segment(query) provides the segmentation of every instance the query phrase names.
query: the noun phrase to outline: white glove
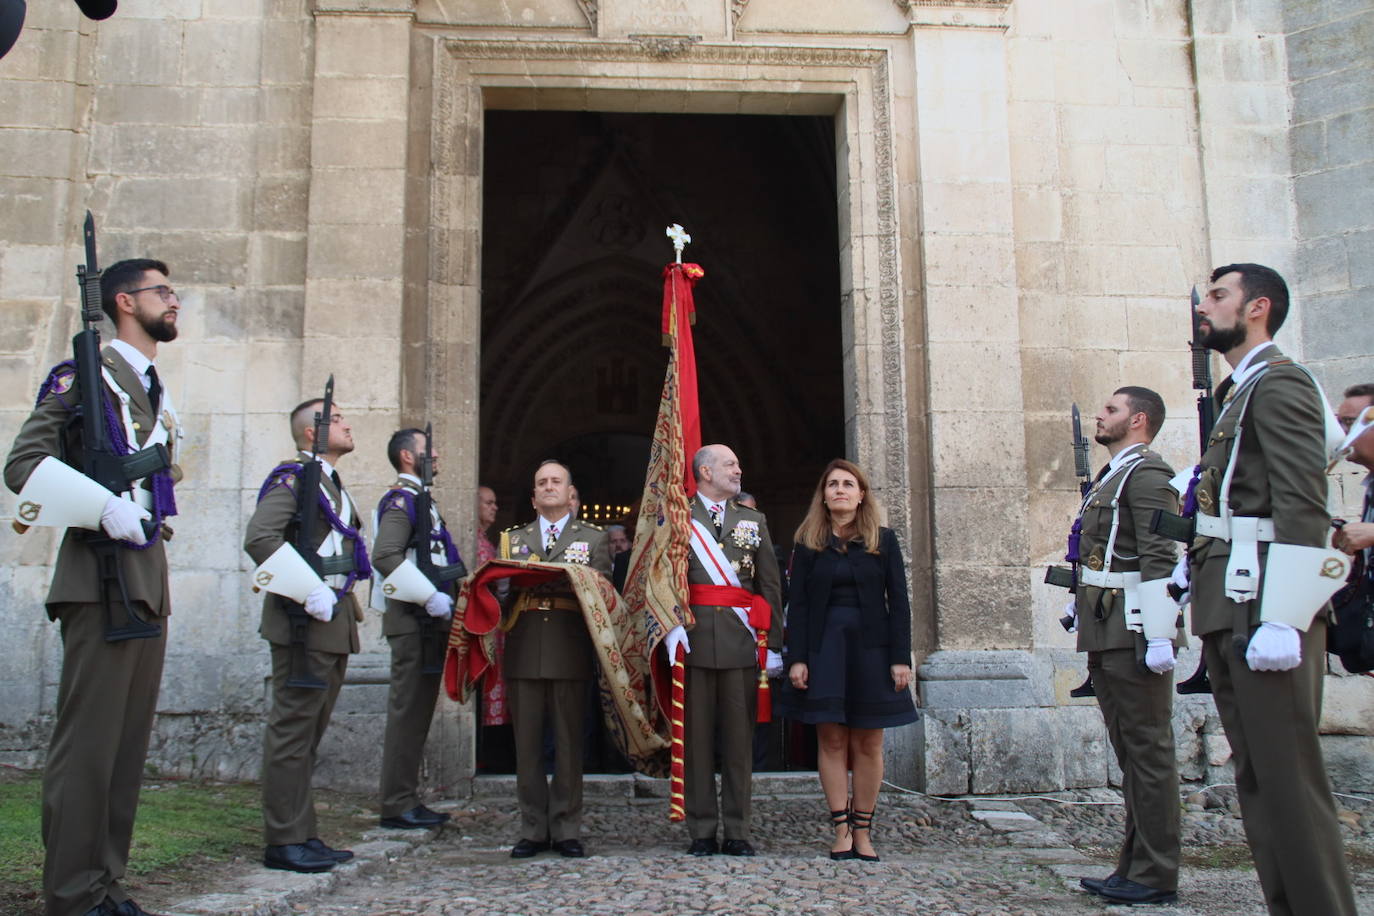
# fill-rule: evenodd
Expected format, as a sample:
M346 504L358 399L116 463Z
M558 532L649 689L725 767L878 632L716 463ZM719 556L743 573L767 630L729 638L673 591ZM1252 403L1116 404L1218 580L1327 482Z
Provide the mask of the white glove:
M768 677L776 677L782 674L784 667L783 660L781 654L771 649L767 649L766 666L765 672Z
M437 589L424 603L425 612L431 617L440 618L449 616L452 611L453 602L449 595Z
M151 518L150 513L135 503L112 494L107 501L101 513L101 526L111 538L129 541L139 545L147 544L147 538L142 526L142 520Z
M1190 578L1188 557L1185 551L1176 563L1171 576L1171 582L1184 593L1177 601L1181 608L1190 602Z
M1155 674L1164 674L1173 670L1176 664L1172 641L1166 638L1152 638L1147 641L1147 649L1145 657L1146 667Z
M685 654L690 654L691 650L686 630L681 624L669 631L664 641L668 654L669 664L675 663L677 656L676 649L679 644L684 648Z
M1297 667L1301 661L1300 635L1296 629L1286 624L1275 622L1264 622L1254 634L1247 649L1246 662L1253 671L1286 671Z
M1077 633L1077 625L1076 597L1070 597L1064 608L1064 616L1071 618L1071 623L1067 630L1068 633Z
M313 618L323 623L329 622L332 618L336 601L336 596L333 590L327 585L322 583L314 588L306 598L304 605L306 613Z

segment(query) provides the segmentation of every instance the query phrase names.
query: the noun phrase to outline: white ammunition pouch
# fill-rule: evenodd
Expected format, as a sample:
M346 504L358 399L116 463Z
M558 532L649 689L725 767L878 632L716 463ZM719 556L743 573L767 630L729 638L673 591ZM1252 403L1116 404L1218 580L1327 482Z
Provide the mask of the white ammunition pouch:
M1171 579L1166 577L1140 583L1137 591L1140 609L1141 631L1146 639L1162 638L1173 640L1176 634L1178 617L1178 605L1169 594L1167 588Z
M72 527L100 530L103 510L113 493L80 471L52 456L47 456L34 468L19 495L15 513L17 522L27 526Z
M1351 557L1330 547L1315 547L1286 544L1272 544L1268 550L1260 609L1260 621L1282 623L1303 631L1308 629L1313 618L1345 583L1351 567Z
M381 583L380 590L384 598L403 602L423 605L437 590L433 584L410 559L405 559Z
M1141 573L1137 571L1120 573L1124 580L1123 589L1123 609L1125 626L1128 631L1135 632L1142 632L1140 593Z
M317 588L325 583L298 552L290 542L283 544L253 572L253 591L264 590L301 603Z

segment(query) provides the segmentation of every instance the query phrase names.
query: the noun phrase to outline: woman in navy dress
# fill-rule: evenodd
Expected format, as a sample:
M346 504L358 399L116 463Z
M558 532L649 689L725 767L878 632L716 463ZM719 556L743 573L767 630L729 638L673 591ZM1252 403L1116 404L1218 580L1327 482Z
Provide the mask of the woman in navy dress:
M910 610L903 557L893 530L880 527L880 509L859 466L839 458L828 465L818 484L808 514L796 532L788 602L786 642L789 683L780 700L788 717L817 726L819 774L834 831L831 858L877 861L869 833L883 774L883 729L912 723L919 718L911 697Z

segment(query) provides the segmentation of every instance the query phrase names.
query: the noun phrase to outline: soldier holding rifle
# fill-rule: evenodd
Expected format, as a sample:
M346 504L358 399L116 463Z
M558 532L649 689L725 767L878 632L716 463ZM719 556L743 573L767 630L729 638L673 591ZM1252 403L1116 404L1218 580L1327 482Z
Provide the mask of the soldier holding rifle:
M17 436L5 466L5 483L19 494L16 525L66 528L46 603L49 617L61 623L63 659L56 718L43 777L44 903L49 916L145 913L122 889L145 760L158 697L170 609L165 541L172 533L161 521L176 512L172 487L181 472L170 462L180 431L170 397L154 368L158 344L175 340L180 303L163 262L149 259L121 260L102 273L97 267L93 221L86 215L86 264L81 269L83 331L73 340L76 359L55 366L41 388L36 405ZM96 326L102 309L115 326L116 338L102 351Z
M254 587L266 591L260 629L271 650L272 704L265 730L262 779L267 868L319 873L353 857L350 851L333 849L318 838L311 786L317 751L344 678L349 653L359 652L358 622L362 614L351 592L356 580L370 577L370 565L360 534L357 510L334 467L354 449L351 429L332 402L333 380L331 375L323 399L308 400L291 411L290 427L299 455L275 467L260 490L257 507L247 526L244 549L259 565L254 574Z
M1105 879L1083 878L1082 887L1112 901L1130 903L1168 903L1176 900L1180 847L1178 780L1171 717L1175 638L1178 634L1178 607L1167 591L1175 559L1174 543L1149 529L1155 510L1176 511L1177 497L1170 484L1174 471L1148 447L1166 419L1163 399L1151 389L1129 386L1117 389L1096 417L1096 441L1107 448L1112 459L1088 486L1074 529L1078 558L1075 600L1069 610L1077 626L1079 651L1088 652L1088 670L1123 777L1127 827L1115 870Z
M374 589L374 608L382 598L383 630L392 650L391 674L381 776L381 826L396 829L424 829L444 823L450 818L421 804L418 791L421 756L436 702L457 583L467 572L430 492L438 461L430 430L407 428L392 434L386 453L399 477L378 504L373 561L379 573L387 578Z
M1325 659L1327 599L1344 583L1349 559L1326 546L1330 528L1325 470L1329 448L1340 440L1339 430L1311 373L1282 353L1271 340L1288 314L1288 287L1276 271L1253 263L1217 267L1198 310L1204 344L1222 354L1234 372L1217 387L1218 416L1186 501L1196 505L1194 546L1189 561L1193 632L1201 638L1217 707L1234 755L1235 777L1246 832L1270 913L1339 916L1356 912L1318 733Z

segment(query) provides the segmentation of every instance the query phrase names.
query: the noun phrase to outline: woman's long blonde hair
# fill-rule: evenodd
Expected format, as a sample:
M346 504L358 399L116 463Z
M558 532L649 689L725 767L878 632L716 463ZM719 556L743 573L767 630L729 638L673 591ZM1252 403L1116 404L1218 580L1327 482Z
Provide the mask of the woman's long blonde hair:
M862 500L856 508L855 518L846 534L840 538L842 551L847 548L848 542L860 537L867 553L875 554L879 553L881 509L871 490L865 473L855 464L845 459L836 458L827 465L817 485L808 512L794 535L795 542L813 550L820 551L829 545L832 532L832 522L829 510L824 501L825 484L834 470L841 470L853 475L859 484Z

